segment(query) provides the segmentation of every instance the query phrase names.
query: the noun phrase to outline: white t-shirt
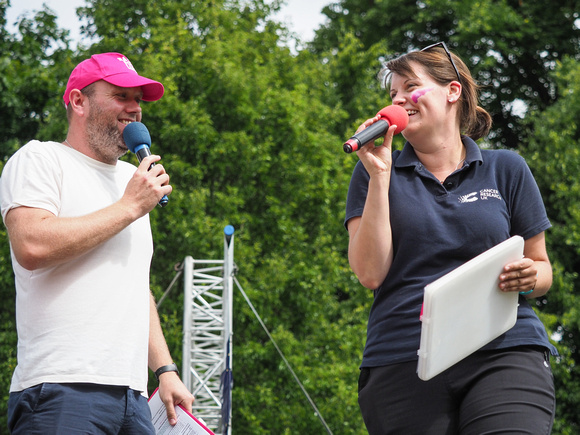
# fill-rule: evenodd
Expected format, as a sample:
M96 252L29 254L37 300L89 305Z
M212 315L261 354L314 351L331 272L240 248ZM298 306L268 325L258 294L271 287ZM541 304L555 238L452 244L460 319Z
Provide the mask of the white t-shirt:
M153 249L149 218L147 214L106 242L72 261L56 266L30 271L22 267L12 255L16 286L16 314L18 337L18 361L9 391L19 391L43 382L62 383L90 383L125 386L145 393L147 385L147 372L150 298L149 291L149 270ZM60 143L32 141L16 152L6 165L0 179L0 205L3 219L10 209L22 206L46 209L58 217L72 217L85 215L110 205L120 199L129 180L136 170L135 166L123 161L110 165L99 162Z

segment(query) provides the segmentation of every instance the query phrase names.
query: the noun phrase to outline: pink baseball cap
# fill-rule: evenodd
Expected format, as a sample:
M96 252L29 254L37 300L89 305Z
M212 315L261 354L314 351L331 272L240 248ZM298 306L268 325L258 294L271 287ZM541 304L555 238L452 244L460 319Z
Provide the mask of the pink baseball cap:
M111 84L121 87L141 87L143 91L143 101L155 101L160 99L164 93L164 88L162 84L156 81L140 76L131 63L123 54L117 53L103 53L94 55L78 64L72 72L69 78L65 92L63 96L65 106L68 106L70 93L74 89L81 89L99 80L103 80Z

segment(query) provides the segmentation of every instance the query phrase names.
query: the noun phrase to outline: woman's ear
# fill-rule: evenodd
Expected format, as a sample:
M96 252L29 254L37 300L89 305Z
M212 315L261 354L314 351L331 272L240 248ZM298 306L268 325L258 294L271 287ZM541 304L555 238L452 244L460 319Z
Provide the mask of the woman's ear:
M448 102L452 103L456 102L459 98L461 94L462 89L462 85L457 81L452 81L449 86L448 91Z

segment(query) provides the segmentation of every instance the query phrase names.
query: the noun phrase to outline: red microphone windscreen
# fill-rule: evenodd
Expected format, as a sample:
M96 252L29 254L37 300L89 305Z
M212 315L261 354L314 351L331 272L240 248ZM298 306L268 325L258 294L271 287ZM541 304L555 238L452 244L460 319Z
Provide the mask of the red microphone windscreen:
M390 105L385 107L378 112L377 115L384 119L388 121L390 125L397 125L397 130L396 128L394 135L399 133L406 128L409 120L409 117L406 110L402 107L397 105Z

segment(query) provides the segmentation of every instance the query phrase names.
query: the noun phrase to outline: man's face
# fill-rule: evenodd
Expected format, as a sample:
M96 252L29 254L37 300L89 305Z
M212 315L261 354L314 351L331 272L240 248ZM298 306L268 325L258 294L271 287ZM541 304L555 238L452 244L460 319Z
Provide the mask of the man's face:
M132 122L141 121L142 117L140 104L142 96L142 91L140 87L124 88L113 85L101 80L95 83L94 93L89 99L89 111L87 119L87 138L89 146L97 158L104 163L115 164L118 158L125 154L127 150L122 134L125 126Z

